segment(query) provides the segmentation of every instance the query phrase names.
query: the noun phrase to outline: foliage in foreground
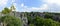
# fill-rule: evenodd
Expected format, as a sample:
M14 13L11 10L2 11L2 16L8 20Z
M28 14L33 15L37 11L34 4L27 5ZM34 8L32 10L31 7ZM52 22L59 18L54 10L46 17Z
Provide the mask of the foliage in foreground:
M29 25L32 26L60 26L60 23L52 20L53 19L45 19L41 17L36 17L33 19L30 18L28 21L29 21ZM31 20L30 21L30 19L31 19Z
M0 19L4 26L22 26L22 22L21 19L18 18L13 16L2 16L4 17L0 17Z

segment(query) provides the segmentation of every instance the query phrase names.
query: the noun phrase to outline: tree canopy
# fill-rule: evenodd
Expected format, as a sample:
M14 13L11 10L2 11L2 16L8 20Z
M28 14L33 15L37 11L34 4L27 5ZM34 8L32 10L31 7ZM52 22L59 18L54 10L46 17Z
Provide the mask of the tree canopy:
M6 7L5 6L4 10L2 10L3 15L4 14L6 14L10 13L10 9Z
M22 22L20 18L12 16L4 16L0 18L0 19L4 26L22 26Z

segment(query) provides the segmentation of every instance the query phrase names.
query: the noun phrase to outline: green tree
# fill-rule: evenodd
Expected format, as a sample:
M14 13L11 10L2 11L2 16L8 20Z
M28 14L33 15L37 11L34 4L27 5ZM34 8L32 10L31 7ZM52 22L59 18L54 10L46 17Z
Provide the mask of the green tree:
M22 22L20 18L12 16L4 16L0 18L0 19L3 24L3 26L22 26Z
M53 15L48 13L47 14L46 12L44 17L48 19L50 18L53 19Z
M47 19L40 17L35 17L35 19L33 19L32 23L36 26L60 26L60 23L52 20L53 19Z
M29 24L29 26L34 26L34 24Z
M2 10L3 15L4 14L6 14L10 13L10 9L6 7L5 6L4 10Z

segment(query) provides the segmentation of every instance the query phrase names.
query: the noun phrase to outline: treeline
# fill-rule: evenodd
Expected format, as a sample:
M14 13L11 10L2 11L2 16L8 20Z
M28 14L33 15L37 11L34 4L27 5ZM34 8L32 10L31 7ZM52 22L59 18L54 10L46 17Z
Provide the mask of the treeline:
M28 25L31 26L60 26L60 20L57 19L58 18L60 17L56 17L56 19L55 18L54 19L55 15L59 15L60 16L58 13L54 13L44 12L43 13L39 12L25 12L25 16L27 16L28 20Z

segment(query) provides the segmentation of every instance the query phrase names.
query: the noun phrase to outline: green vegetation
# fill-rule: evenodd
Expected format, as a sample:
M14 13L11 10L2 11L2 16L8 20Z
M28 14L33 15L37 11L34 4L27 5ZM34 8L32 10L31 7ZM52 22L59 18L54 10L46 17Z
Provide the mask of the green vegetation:
M22 26L22 22L20 18L12 16L3 16L1 17L0 18L0 19L3 24L3 26Z
M4 14L7 14L11 12L9 8L5 7L3 11L2 9L2 13Z
M34 24L29 24L29 26L34 26Z
M28 21L30 21L29 25L32 26L30 25L35 26L60 26L60 23L52 20L53 19L45 19L41 17L35 17L34 19L30 20Z
M45 14L44 18L39 16L39 13L35 13L37 12L33 13L27 13L28 22L29 26L60 26L60 22L53 20L53 15L49 13L45 13ZM31 15L32 15L32 16L31 17ZM35 15L36 15L36 16L35 17Z
M0 16L0 21L2 24L2 26L22 26L22 22L23 23L21 19L18 17L16 17L12 15L12 16L8 14L11 12L14 10L15 10L15 8L13 4L10 9L6 7L5 7L3 11L2 9L2 14L6 14L8 15ZM14 12L14 14L15 14L15 13Z

